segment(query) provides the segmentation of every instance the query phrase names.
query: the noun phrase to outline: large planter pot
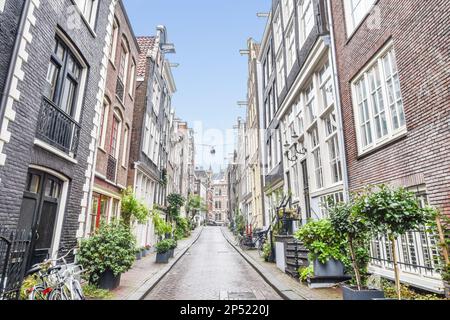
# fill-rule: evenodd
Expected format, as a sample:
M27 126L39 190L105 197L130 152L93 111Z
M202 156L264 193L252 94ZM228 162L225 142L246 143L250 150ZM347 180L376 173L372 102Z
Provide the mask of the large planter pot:
M143 249L142 251L141 249L141 257L143 258L147 256L147 251Z
M136 255L136 260L141 260L142 256L142 253L141 252L137 252Z
M115 289L119 287L121 278L121 275L115 276L113 272L109 270L105 272L100 276L98 285L100 289L108 290L110 291Z
M344 268L345 268L342 262L332 259L327 262L323 264L318 260L314 260L314 273L316 277L340 277L344 276Z
M450 283L447 281L444 282L445 291L445 295L447 299L450 299Z
M373 289L367 289L359 290L355 287L346 286L342 286L343 295L343 299L351 301L352 300L365 300L384 299L385 297L384 292L379 290Z
M169 261L170 256L170 252L165 252L167 253L157 253L156 259L156 263L161 264L167 264Z
M174 255L175 249L171 249L170 251L169 249L169 256L170 258L174 258Z

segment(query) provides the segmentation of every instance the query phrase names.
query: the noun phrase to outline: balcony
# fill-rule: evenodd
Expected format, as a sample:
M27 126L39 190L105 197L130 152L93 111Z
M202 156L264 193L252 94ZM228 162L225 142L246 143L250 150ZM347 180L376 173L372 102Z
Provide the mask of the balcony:
M59 108L51 101L44 97L42 101L40 114L38 119L37 138L45 142L71 156L76 157L79 142L81 127L72 117Z
M107 173L106 177L108 181L114 182L116 181L117 163L117 159L116 159L111 155L110 154L108 158L107 169Z

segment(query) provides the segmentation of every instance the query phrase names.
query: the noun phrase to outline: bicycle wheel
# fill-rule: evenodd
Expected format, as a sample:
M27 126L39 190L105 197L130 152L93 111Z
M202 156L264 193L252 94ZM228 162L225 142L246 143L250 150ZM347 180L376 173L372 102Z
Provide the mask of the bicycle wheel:
M73 283L74 296L75 300L79 301L80 300L85 300L85 299L82 288L79 282L80 281L74 280Z
M49 292L48 294L48 289L43 287L44 286L35 286L29 295L28 300L39 301L48 300Z
M64 295L61 289L54 289L49 295L48 300L55 301L62 301L67 300Z

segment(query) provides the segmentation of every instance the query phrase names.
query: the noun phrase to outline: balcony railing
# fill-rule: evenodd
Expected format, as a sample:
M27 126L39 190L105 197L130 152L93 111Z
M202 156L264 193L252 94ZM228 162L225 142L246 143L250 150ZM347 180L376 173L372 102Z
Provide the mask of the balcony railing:
M116 94L119 99L123 102L124 100L124 96L125 90L124 85L122 80L118 77L116 87Z
M116 159L111 155L110 154L108 158L107 169L107 176L106 176L109 181L114 182L116 181L117 163L117 159Z
M68 154L73 154L74 158L76 156L78 147L81 128L79 124L74 119L59 108L52 102L46 98L43 98L38 122L37 133L37 137L47 143L55 147Z

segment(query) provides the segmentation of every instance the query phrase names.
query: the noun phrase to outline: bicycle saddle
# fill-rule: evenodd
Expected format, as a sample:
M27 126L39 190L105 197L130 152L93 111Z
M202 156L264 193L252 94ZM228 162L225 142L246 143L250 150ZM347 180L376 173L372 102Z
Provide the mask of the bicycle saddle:
M36 265L34 266L28 271L27 271L26 275L27 277L37 273L37 272L41 271L42 267L40 265Z

